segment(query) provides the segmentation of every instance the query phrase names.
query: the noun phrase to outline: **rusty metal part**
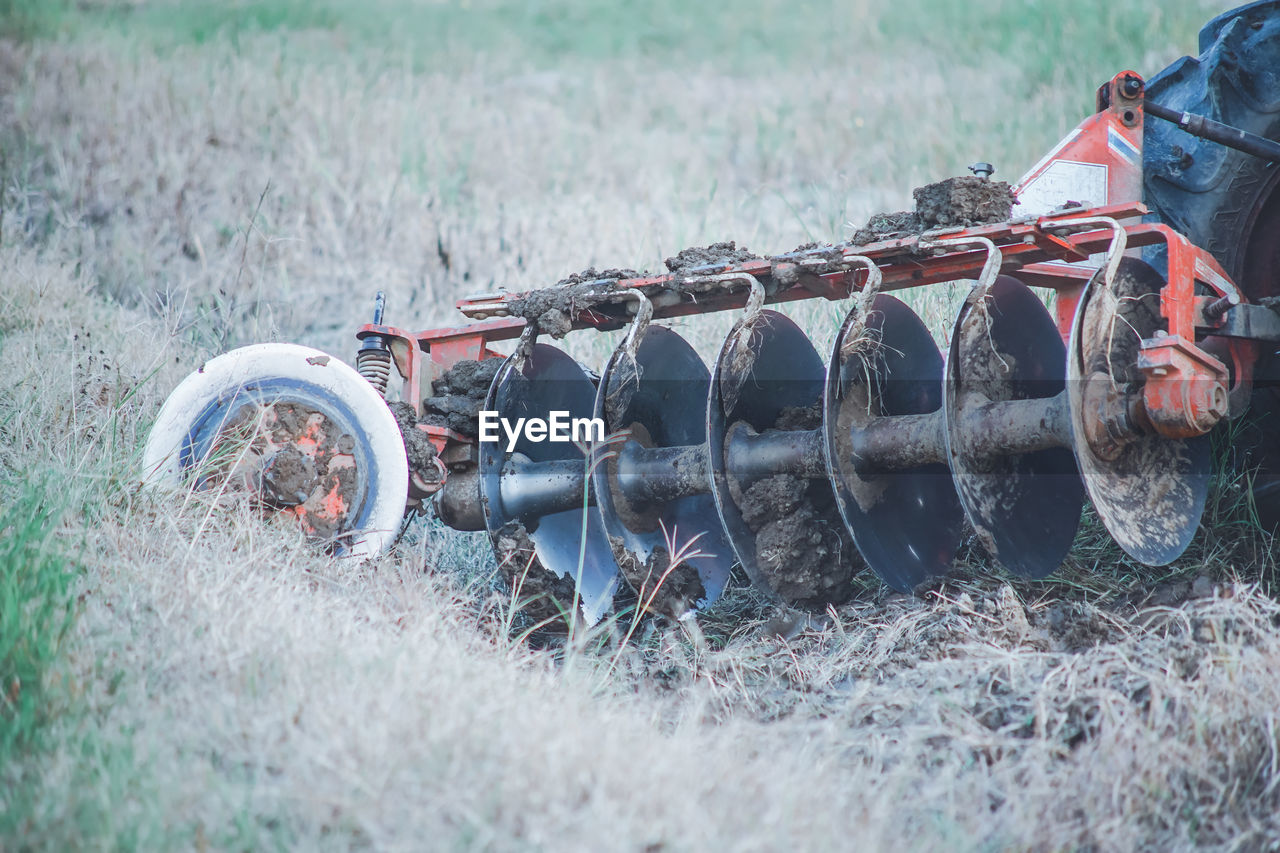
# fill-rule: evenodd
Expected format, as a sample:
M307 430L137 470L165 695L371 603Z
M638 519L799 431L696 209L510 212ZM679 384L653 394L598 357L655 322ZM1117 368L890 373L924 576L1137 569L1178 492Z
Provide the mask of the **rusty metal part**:
M1163 334L1162 330L1156 330L1155 336L1142 342L1142 348L1138 355L1138 367L1145 374L1144 403L1148 420L1157 432L1168 438L1189 438L1206 434L1229 414L1228 383L1228 370L1222 362L1179 336Z
M452 472L434 501L436 508L442 521L452 529L464 531L478 531L485 530L485 521L480 492L480 475L478 469L473 467L467 470Z
M419 500L432 496L441 490L447 481L448 473L446 465L437 457L431 460L431 464L429 470L422 470L415 468L410 469L410 474L408 494L410 500Z
M898 587L946 567L953 552L949 510L958 507L954 490L936 485L943 460L954 467L971 516L988 545L1016 571L1037 576L1047 570L1075 522L1072 507L1038 513L1054 532L1038 534L1040 542L998 542L997 514L1026 529L1036 529L1016 507L1045 480L1038 465L1070 480L1064 444L1088 447L1092 477L1126 466L1141 449L1201 435L1226 416L1238 416L1248 401L1259 342L1269 334L1280 340L1280 322L1245 303L1238 288L1211 256L1161 222L1140 222L1144 82L1125 70L1098 90L1098 110L1019 182L1014 220L889 239L865 245L828 246L617 281L583 296L566 317L568 328L629 329L601 383L597 408L618 435L599 455L591 477L612 495L608 511L626 535L609 537L617 561L645 567L658 549L626 542L627 535L653 534L665 504L703 498L701 478L708 467L724 528L753 580L775 588L778 577L763 578L736 504L753 485L781 476L811 481L826 467L845 521L882 576ZM698 443L654 439L655 419L625 417L644 378L636 357L650 320L746 307L745 315L725 340L709 391L707 450ZM1169 279L1153 294L1155 318L1137 347L1118 352L1113 332L1105 345L1089 337L1091 358L1105 348L1108 365L1072 366L1078 381L1069 389L1048 390L1060 377L1039 376L1042 387L1031 393L1013 345L1023 346L1026 331L996 317L996 302L1049 341L1030 358L1041 369L1055 360L1046 347L1074 334L1088 287L1108 293L1131 273L1124 252L1149 245L1165 248ZM757 379L782 364L799 370L806 349L763 306L808 298L841 299L860 292L826 377L824 428L776 431L758 409L773 404ZM531 293L497 293L461 300L458 308L481 323L413 334L375 324L359 333L387 340L411 401L433 374L460 357L492 357L491 343L524 335L515 363L523 367L533 341L523 319L509 316ZM934 403L904 371L926 371L930 357L913 330L914 315L881 292L967 278L979 278L979 297L967 304L954 336L948 408ZM535 525L539 511L568 506L566 494L583 488L577 473L554 474L541 460L508 464L507 474L530 482L499 493ZM903 515L909 500L922 500L944 518L931 556L921 557L898 525L877 515L875 534L866 533L870 509L886 506ZM1001 273L1057 291L1056 324L1047 331L1019 285L995 283ZM1091 190L1068 209L1056 195L1082 175ZM905 336L911 350L898 359L877 339L886 329ZM1095 293L1092 311L1127 317L1128 310ZM978 492L1000 495L1005 509L982 515ZM441 436L441 453L466 439ZM1009 367L1006 376L987 375L992 365ZM789 351L778 351L775 338L792 341ZM1103 253L1097 273L1087 265Z
M606 298L579 313L573 328L617 328L629 321L627 293L634 290L650 296L655 319L722 310L751 302L757 305L818 297L836 299L857 291L877 275L880 289L890 290L974 276L993 261L987 243L999 251L1001 270L1017 270L1028 283L1058 289L1058 330L1066 337L1087 271L1067 265L1105 251L1107 269L1113 268L1126 248L1164 244L1171 266L1163 307L1169 333L1183 337L1185 357L1169 363L1176 369L1168 381L1181 381L1183 367L1195 368L1200 379L1212 356L1195 345L1196 333L1220 322L1205 314L1194 293L1197 285L1233 302L1240 300L1238 290L1209 254L1193 246L1165 224L1136 222L1144 208L1134 202L1093 208L1058 211L1037 218L886 241L859 247L836 247L811 260L800 253L744 262L712 275L673 274L618 281ZM389 327L365 326L360 335L387 334L393 342L393 356L410 389L422 383L412 377L424 353L429 364L444 364L456 351L486 357L488 342L518 337L524 326L522 319L492 320L457 329L432 330L412 336ZM1256 352L1249 340L1233 339L1228 344L1233 380L1229 395L1235 403L1244 403ZM458 303L465 313L488 316L503 313L503 305L522 294L502 294ZM1163 394L1152 402L1158 409L1183 398L1199 408L1190 422L1204 424L1204 408L1195 395ZM752 284L746 300L737 288L723 286L739 281ZM1154 423L1173 422L1157 414ZM934 250L921 253L921 242Z
M1080 392L1081 407L1086 414L1082 423L1084 437L1095 456L1101 460L1115 461L1128 444L1153 431L1146 419L1146 412L1140 392L1111 381L1108 373L1097 371L1087 378Z
M1196 301L1199 311L1195 324L1198 331L1202 329L1211 330L1214 337L1237 338L1269 343L1280 343L1280 315L1274 309L1258 305L1245 304L1231 305L1215 317L1209 317L1210 297L1197 297ZM1226 296L1214 301L1219 302Z
M1142 345L1161 325L1163 278L1144 262L1126 257L1120 264L1111 287L1105 287L1097 273L1084 293L1068 350L1068 383L1073 443L1078 466L1095 509L1113 538L1132 558L1149 565L1165 565L1178 557L1187 547L1199 523L1208 489L1211 456L1208 436L1172 440L1152 432L1132 436L1117 447L1112 441L1096 447L1097 422L1111 416L1091 407L1089 400L1112 399L1093 390L1100 384L1121 396L1141 391L1147 379L1137 364Z

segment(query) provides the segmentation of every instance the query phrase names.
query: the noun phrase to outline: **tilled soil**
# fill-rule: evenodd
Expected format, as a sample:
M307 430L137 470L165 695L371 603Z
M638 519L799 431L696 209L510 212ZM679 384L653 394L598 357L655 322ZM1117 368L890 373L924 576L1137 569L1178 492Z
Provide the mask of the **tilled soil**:
M572 331L572 324L582 310L617 289L617 281L642 277L648 274L630 269L608 269L600 271L592 267L564 278L553 288L535 291L508 304L508 311L514 316L518 316L537 326L538 331L558 339Z
M854 544L839 514L830 485L825 479L812 480L784 474L764 479L746 489L739 504L745 522L756 535L756 564L784 602L812 609L819 609L846 601L853 592L852 580L856 565ZM814 429L821 425L821 405L820 401L811 406L783 409L775 427L790 430Z
M359 501L361 486L353 458L355 438L339 431L334 423L317 410L299 404L277 403L266 408L246 404L227 422L209 456L215 462L205 474L237 481L258 494L270 507L298 507L305 532L318 540L331 540L346 529L346 518ZM303 436L314 442L314 451L302 452L297 443Z
M423 400L423 414L421 422L435 426L446 427L468 437L475 438L478 434L478 414L483 406L494 377L503 364L503 358L490 358L481 360L465 360L457 363L432 384L433 395Z
M426 482L434 482L440 473L434 462L437 455L435 447L426 433L416 427L418 420L417 413L411 404L404 402L391 402L389 406L400 429L404 442L407 462L411 472L416 473Z
M544 623L543 630L566 630L575 599L575 585L573 577L560 577L547 570L536 557L535 545L522 522L513 520L501 527L494 536L495 554L500 572L515 595L515 607L535 624Z
M959 176L917 188L913 192L916 206L914 211L874 214L865 225L852 236L851 243L865 244L898 237L915 235L938 228L980 225L1005 221L1011 216L1014 197L1010 183L1003 181L993 181L975 176Z
M641 605L654 612L677 620L689 612L696 602L706 597L705 589L695 568L686 562L670 567L671 558L666 548L658 547L643 563L628 551L623 540L610 536L610 544L623 576L640 598Z
M680 251L676 256L664 259L664 264L670 272L677 273L693 268L715 264L736 264L759 259L763 256L752 253L745 247L738 247L735 241L713 243L705 247L691 247Z
M628 268L613 268L602 270L598 270L593 267L589 267L581 272L572 274L556 283L558 287L604 280L616 281L640 278L649 275L649 273Z
M1003 181L993 181L976 176L959 176L913 189L917 217L929 227L969 226L1004 221L1009 218L1015 200L1010 183Z

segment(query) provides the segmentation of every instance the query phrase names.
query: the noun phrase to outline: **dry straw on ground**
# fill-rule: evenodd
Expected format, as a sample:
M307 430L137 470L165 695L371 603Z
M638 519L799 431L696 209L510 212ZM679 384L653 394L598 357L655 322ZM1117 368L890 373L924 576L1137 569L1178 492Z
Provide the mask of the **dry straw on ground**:
M1126 564L1092 524L1055 582L1008 584L973 555L965 569L914 598L887 595L869 580L855 605L804 621L775 613L741 588L693 627L643 623L624 647L625 621L546 652L515 642L486 543L420 522L393 553L367 566L330 561L232 496L160 496L131 486L139 445L167 390L212 351L256 339L300 340L350 357L353 329L376 288L385 288L397 326L452 322L451 301L468 290L540 285L589 265L651 267L684 245L733 238L761 252L842 236L844 223L905 205L912 187L981 159L1006 159L1009 173L1036 160L1088 105L1088 93L1051 80L1010 119L1005 85L1027 55L952 66L942 57L880 53L873 38L834 65L730 73L710 62L526 65L515 55L449 69L373 64L339 54L335 34L307 32L153 49L111 34L0 48L6 75L0 117L6 167L0 255L0 463L9 476L50 476L73 508L57 539L83 566L56 735L34 775L18 765L0 771L35 792L22 840L44 846L588 849L729 849L1266 847L1279 844L1280 607L1259 588L1271 571L1266 541L1247 552L1229 527L1202 533L1196 551L1164 577ZM1127 60L1149 72L1191 46L1191 30ZM837 310L825 305L800 312L824 352L837 325ZM937 330L950 321L948 298L919 303ZM725 323L682 325L708 351ZM1229 519L1239 485L1222 487L1210 519ZM901 120L903 79L909 79L915 119ZM601 361L608 343L576 343L577 353Z

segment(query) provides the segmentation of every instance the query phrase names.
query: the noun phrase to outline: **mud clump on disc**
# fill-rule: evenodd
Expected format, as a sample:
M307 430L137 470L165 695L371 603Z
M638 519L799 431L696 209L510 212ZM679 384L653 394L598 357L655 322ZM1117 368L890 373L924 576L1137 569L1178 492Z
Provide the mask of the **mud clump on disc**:
M853 542L839 515L831 487L825 479L810 480L782 473L754 483L743 493L740 508L747 526L756 534L756 564L776 593L787 603L813 609L844 602L852 593L855 567ZM821 402L811 406L784 408L775 422L777 427L789 430L815 429L821 424Z
M1007 221L1011 216L1014 197L1010 183L1003 181L993 181L976 176L959 176L913 189L916 210L874 214L865 226L857 231L850 240L855 244L863 244L919 234L936 228L965 227Z
M698 601L706 597L705 589L695 568L683 561L672 568L670 555L665 547L660 546L654 549L648 559L642 562L626 546L620 537L610 537L610 544L620 571L639 598L640 605L653 612L677 620L685 616Z
M533 623L554 630L565 630L572 612L575 599L575 583L573 577L560 577L547 570L537 558L534 543L524 525L518 521L510 521L497 530L493 537L494 547L500 573L512 590L514 607Z
M423 401L422 423L448 428L470 438L478 436L478 413L483 407L490 385L504 360L499 357L480 360L462 360L432 383L433 394Z
M792 431L815 429L822 425L823 409L822 401L818 401L811 405L804 407L787 407L782 409L774 425L776 429Z
M393 402L388 404L401 432L405 448L407 464L411 472L427 483L439 482L440 470L434 461L437 456L436 449L429 437L423 430L417 428L418 418L414 406L405 402Z
M675 256L664 259L664 264L670 272L679 273L693 268L711 265L730 265L761 259L761 256L752 253L745 247L738 247L735 241L713 243L705 247L693 247L682 250Z
M511 315L521 317L537 327L538 331L561 339L572 330L573 323L580 313L604 296L617 290L617 281L643 277L648 274L630 269L608 269L600 271L592 267L562 279L555 287L531 292L509 303L507 309Z

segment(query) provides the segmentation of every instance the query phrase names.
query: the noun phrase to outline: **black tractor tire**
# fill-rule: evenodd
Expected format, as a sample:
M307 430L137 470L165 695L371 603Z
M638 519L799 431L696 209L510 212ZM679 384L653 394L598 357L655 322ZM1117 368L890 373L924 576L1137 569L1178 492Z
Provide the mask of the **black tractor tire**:
M1144 124L1144 198L1153 219L1166 223L1212 253L1253 303L1280 295L1280 164L1193 136L1172 123L1148 115ZM1262 0L1220 15L1200 30L1198 57L1183 57L1147 81L1146 98L1171 109L1198 114L1273 140L1280 140L1280 0ZM1257 364L1251 405L1245 416L1230 426L1232 455L1236 468L1252 479L1254 502L1260 523L1273 530L1280 524L1280 358L1269 344ZM1154 264L1163 265L1162 251L1147 256Z

